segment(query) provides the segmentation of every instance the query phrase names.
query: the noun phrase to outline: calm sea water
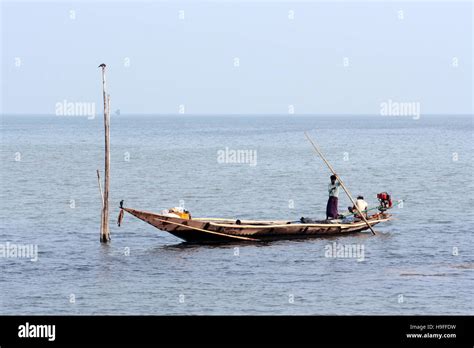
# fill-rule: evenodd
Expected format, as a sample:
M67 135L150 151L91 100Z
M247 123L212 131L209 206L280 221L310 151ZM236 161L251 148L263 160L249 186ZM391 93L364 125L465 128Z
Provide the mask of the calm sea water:
M95 170L103 167L103 131L100 116L93 120L81 117L9 116L2 119L1 138L1 210L0 243L35 244L39 249L38 261L21 258L0 258L0 314L413 314L474 314L473 161L473 124L471 118L445 116L414 119L399 117L197 117L114 116L112 120L111 213L112 244L105 246L99 244L100 199ZM378 235L365 234L327 239L219 246L191 246L126 214L122 228L115 225L119 201L124 198L126 206L155 212L184 203L194 216L270 219L298 219L302 216L324 217L329 171L315 155L302 133L310 131L354 195L363 194L372 206L377 192L390 191L396 199L405 199L404 207L393 210L397 220L376 227ZM257 165L218 163L217 153L227 148L231 150L251 150L257 152ZM325 257L325 248L335 242L344 245L355 244L364 247L364 260ZM341 193L340 210L349 205L348 199Z

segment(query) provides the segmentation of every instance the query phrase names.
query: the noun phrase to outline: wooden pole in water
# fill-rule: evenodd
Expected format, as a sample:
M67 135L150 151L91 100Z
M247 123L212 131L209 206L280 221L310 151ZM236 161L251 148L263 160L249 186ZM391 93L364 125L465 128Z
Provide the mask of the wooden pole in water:
M100 176L100 173L98 169L97 170L97 176L99 189L101 197L101 225L100 229L101 235L102 237L103 221L103 213L104 199L102 187Z
M341 186L351 201L353 205L357 210L361 217L367 225L371 231L373 235L377 235L376 234L372 227L367 220L356 204L349 191L344 184L340 178L336 173L333 168L326 159L317 145L313 141L305 131L305 135L312 145L314 149L325 163L333 174L334 175L335 175Z
M102 207L103 210L104 201L104 197L101 183L100 177L100 173L98 169L97 170L97 174L99 189L101 197Z
M106 65L102 64L98 67L102 68L102 81L103 91L104 113L104 122L105 144L105 172L104 179L103 202L102 211L101 232L100 239L101 243L106 243L110 241L109 220L109 209L108 205L109 201L110 170L110 134L109 125L110 111L109 107L110 99L106 92L106 86L105 71Z

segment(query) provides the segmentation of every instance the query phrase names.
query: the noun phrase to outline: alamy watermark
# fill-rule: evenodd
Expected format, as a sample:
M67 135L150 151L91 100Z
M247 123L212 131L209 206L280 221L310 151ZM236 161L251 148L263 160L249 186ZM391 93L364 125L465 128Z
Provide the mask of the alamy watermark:
M19 325L18 330L18 338L46 338L50 341L55 341L55 325L53 324L47 325L31 324L27 321L24 325Z
M365 249L363 244L341 244L334 242L325 246L325 258L356 258L359 263L365 260Z
M225 149L217 151L217 162L220 164L229 164L227 163L236 164L248 164L251 166L257 166L257 151L248 149L230 149L227 146Z
M29 258L31 262L36 262L38 259L38 245L34 244L18 244L8 242L4 243L0 243L0 258Z
M380 103L380 115L385 116L411 116L414 120L418 120L421 114L420 111L420 102L398 102L390 99Z
M56 116L87 116L88 119L94 119L96 114L96 104L93 102L71 102L64 99L64 100L55 104L55 112Z

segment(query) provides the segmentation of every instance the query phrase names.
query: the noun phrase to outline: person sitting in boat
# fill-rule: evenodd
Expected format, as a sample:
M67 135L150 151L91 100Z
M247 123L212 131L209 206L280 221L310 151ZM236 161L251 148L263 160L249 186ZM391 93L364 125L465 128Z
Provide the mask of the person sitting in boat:
M338 215L338 200L340 183L337 179L336 175L331 175L330 180L332 181L331 182L328 186L329 198L327 203L326 214L326 219L328 220L333 219L337 219Z
M355 215L355 218L361 218L360 214L358 212L357 208L363 213L366 218L368 217L368 213L367 211L368 207L368 203L365 201L363 196L358 196L354 206L352 207L348 207L348 210Z

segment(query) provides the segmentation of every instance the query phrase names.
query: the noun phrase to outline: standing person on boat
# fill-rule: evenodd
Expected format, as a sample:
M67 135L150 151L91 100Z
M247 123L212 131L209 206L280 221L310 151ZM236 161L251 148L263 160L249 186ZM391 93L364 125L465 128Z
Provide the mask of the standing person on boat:
M326 218L327 220L332 219L337 219L338 215L338 200L340 183L337 179L336 175L331 175L330 180L332 181L331 182L328 186L329 198L327 203L326 214Z

